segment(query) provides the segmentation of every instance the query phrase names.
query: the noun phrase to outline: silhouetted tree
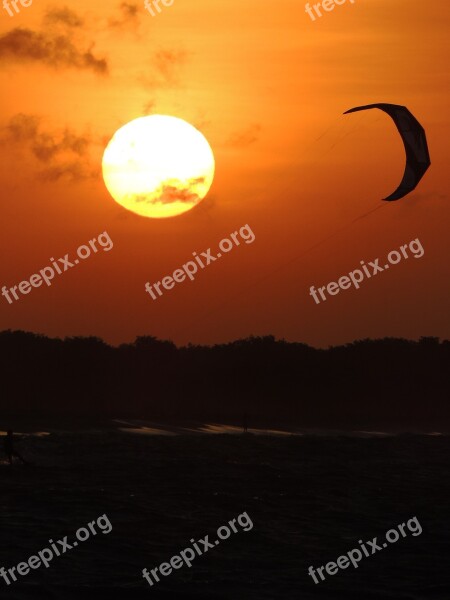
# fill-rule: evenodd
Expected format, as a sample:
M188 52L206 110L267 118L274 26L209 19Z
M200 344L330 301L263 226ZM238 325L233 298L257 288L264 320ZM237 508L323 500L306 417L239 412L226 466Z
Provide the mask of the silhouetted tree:
M150 336L137 337L134 343L112 347L96 337L74 337L61 340L21 331L4 331L0 334L1 388L0 409L3 415L52 416L79 416L116 418L125 417L183 420L198 419L222 419L240 424L244 409L252 415L252 424L273 424L287 422L301 426L346 428L371 427L448 428L450 421L450 342L424 336L418 341L390 338L376 340L364 339L326 350L316 349L304 344L276 340L273 336L253 337L210 347L194 345L178 348L171 341L162 341Z

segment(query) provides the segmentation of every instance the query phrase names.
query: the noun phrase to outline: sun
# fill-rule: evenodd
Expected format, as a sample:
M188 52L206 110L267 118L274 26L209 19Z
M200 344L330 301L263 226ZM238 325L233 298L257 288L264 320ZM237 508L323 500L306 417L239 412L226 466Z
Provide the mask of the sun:
M105 149L102 164L104 182L113 199L127 209L141 216L153 218L165 218L182 214L196 206L207 194L213 182L215 169L214 155L206 138L194 127L182 119L164 115L151 115L133 120L116 131Z

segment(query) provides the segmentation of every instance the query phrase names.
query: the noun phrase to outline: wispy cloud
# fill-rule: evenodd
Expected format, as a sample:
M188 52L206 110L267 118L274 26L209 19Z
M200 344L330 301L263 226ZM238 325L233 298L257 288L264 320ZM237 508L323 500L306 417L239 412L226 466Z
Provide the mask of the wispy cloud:
M161 50L156 53L154 60L155 65L159 73L165 78L167 82L173 82L176 77L178 67L186 62L187 54L184 50Z
M66 26L71 28L75 28L82 27L85 21L80 17L71 9L67 7L55 7L47 10L45 15L43 21L45 25L49 25L62 24Z
M143 114L146 115L146 116L151 114L154 113L156 105L156 100L150 100L144 104L143 109Z
M149 64L149 68L140 76L139 81L144 87L153 89L160 88L177 87L180 83L180 70L187 60L188 54L185 50L178 50L162 49L156 51Z
M50 29L42 32L26 28L18 27L0 36L0 61L6 61L23 63L38 62L54 68L63 67L91 70L98 74L105 75L108 71L107 59L95 57L91 47L81 49L70 31L62 32ZM73 19L67 13L63 19ZM59 14L59 22L63 22ZM52 18L56 18L55 14Z
M162 187L161 192L158 198L151 202L154 203L170 204L174 202L196 203L200 197L188 187L183 188L179 188L174 186L167 185Z
M110 27L120 29L136 29L139 24L139 16L142 11L141 10L138 4L127 2L122 2L119 7L120 14L122 15L118 18L114 18L109 20Z
M253 124L245 129L237 132L231 135L226 142L226 145L231 147L238 148L243 148L248 146L254 143L259 139L262 128L259 124Z
M97 179L100 175L100 169L95 167L91 167L78 161L67 161L53 166L49 166L41 170L38 174L38 178L43 181L54 182L64 179L74 182L78 182L90 179Z
M0 144L17 147L26 152L30 152L38 164L38 178L47 181L55 181L64 178L74 181L97 178L100 172L99 168L91 165L89 159L89 151L93 142L90 136L78 135L66 127L59 131L48 131L42 130L42 119L35 115L18 114L11 118L3 129L4 133L0 138Z
M143 194L130 196L128 197L138 203L157 204L170 204L174 202L196 203L199 199L199 195L193 191L192 186L205 182L205 177L191 178L184 186L180 186L180 182L166 183L161 186L150 194Z

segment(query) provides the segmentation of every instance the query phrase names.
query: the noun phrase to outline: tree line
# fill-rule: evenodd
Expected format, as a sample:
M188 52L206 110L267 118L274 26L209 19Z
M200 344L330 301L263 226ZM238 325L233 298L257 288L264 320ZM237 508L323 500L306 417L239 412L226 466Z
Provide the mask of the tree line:
M0 410L3 415L23 415L29 417L79 417L162 419L180 422L203 420L239 423L246 412L252 425L271 426L284 423L301 427L352 428L382 427L443 430L450 425L450 342L428 337L415 341L391 338L374 340L366 339L326 349L317 349L305 344L277 340L272 336L254 337L212 346L190 345L183 347L149 336L137 337L134 342L114 347L95 337L52 338L27 332L7 330L0 333L1 383Z

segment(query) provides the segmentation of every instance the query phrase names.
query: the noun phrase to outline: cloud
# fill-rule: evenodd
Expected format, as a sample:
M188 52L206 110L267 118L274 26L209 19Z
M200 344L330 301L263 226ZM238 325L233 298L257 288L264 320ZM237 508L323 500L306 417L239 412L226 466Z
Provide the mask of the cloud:
M54 132L42 131L41 125L42 119L35 115L18 114L11 118L4 129L4 134L0 139L0 144L10 147L15 146L31 153L39 165L38 178L47 181L55 181L64 178L74 181L97 178L100 172L100 168L94 168L90 165L89 152L93 142L90 136L78 135L67 128Z
M29 139L33 139L37 136L40 120L37 116L31 115L18 114L12 118L6 127L8 141L19 142L28 141Z
M62 152L67 151L71 152L79 156L83 156L88 145L88 142L85 138L79 137L65 130L61 141L56 142L54 137L46 133L39 134L33 143L31 148L33 153L38 160L42 162L47 162Z
M84 23L83 19L77 15L74 11L67 7L63 7L59 8L54 8L48 9L45 15L43 20L45 25L54 25L61 24L70 28L75 28L82 27Z
M134 3L126 2L122 2L119 7L121 14L121 19L110 19L109 23L110 27L115 28L136 28L139 24L139 14L141 11L139 5Z
M200 198L198 194L192 191L192 187L205 182L205 177L190 178L184 187L178 187L175 185L165 184L158 190L159 196L153 203L159 202L163 204L168 204L175 202L197 203Z
M84 181L90 179L97 179L100 175L100 168L89 167L86 165L76 161L73 161L53 166L50 166L42 170L38 174L38 178L43 181L50 182L55 182L61 179L67 179L74 182Z
M40 161L44 162L49 160L59 153L66 151L71 152L79 156L85 155L91 141L87 138L82 136L78 136L66 128L63 133L58 136L45 132L41 133L39 131L41 119L34 115L18 114L11 118L6 127L7 135L8 140L14 142L28 142L35 157Z
M199 199L198 194L194 193L189 187L181 188L169 185L164 185L153 193L151 197L145 194L135 195L129 197L137 203L156 204L170 204L176 202L196 203ZM153 194L158 194L158 197L153 197Z
M154 100L148 100L143 107L143 114L147 116L153 113L156 105L156 101Z
M56 32L51 30L44 32L37 32L27 28L18 27L0 37L0 61L5 60L20 62L40 62L48 66L55 68L64 66L79 69L91 70L98 74L106 74L108 70L107 60L95 57L91 48L83 50L78 48L71 34Z
M167 82L171 83L175 81L178 67L182 65L186 62L187 53L182 50L161 50L156 53L154 60L154 63L158 71L164 78Z
M243 148L248 146L254 143L259 139L262 128L259 124L253 124L244 130L235 133L230 136L227 141L225 145L236 148Z
M157 204L169 204L176 202L197 203L200 198L198 194L192 191L192 186L204 183L206 177L190 178L186 185L182 187L174 184L172 185L167 183L162 185L151 194L151 196L144 194L130 196L131 199L138 203Z
M188 55L186 51L182 50L158 50L154 55L146 71L139 76L140 83L145 87L154 90L157 88L164 88L178 86L180 82L180 68L185 64Z
M192 191L192 189L188 186L181 188L175 186L165 185L161 188L159 197L151 203L156 203L169 204L175 202L196 203L199 199L198 194Z

